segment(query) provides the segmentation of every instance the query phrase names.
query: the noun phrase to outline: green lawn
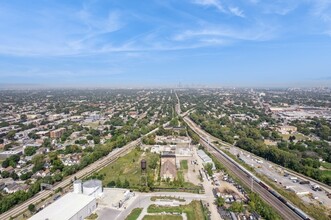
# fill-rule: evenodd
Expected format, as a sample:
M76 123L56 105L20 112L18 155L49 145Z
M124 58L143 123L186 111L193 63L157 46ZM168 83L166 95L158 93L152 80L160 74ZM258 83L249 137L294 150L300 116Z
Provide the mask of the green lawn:
M159 169L159 155L154 153L146 152L141 151L137 149L134 149L126 155L118 159L118 160L102 169L98 174L100 175L104 175L103 183L106 187L111 181L117 182L119 179L122 183L126 180L128 180L130 184L130 188L136 188L140 186L141 171L140 167L140 163L143 158L147 161L147 169L148 175L153 175L158 172L150 168L149 165L152 161L157 161L156 169Z
M183 219L182 216L174 215L155 215L157 216L149 215L145 215L143 219L144 220L181 220Z
M203 209L202 205L200 201L192 201L190 204L186 205L182 205L175 207L164 206L160 206L152 205L148 207L148 213L153 213L170 212L174 212L181 213L185 212L187 214L188 220L204 220L205 218Z
M180 168L186 170L188 169L188 161L186 160L181 160L180 163Z
M177 197L165 196L153 196L152 198L151 196L151 201L162 200L174 200L182 202L184 202L187 200L178 197L177 199Z
M300 133L296 133L298 134L284 134L280 135L283 137L283 140L288 140L290 136L295 136L297 141L302 140L306 140L309 138L304 135Z
M141 208L135 208L135 210L134 208L128 216L127 216L125 220L136 220L139 216L141 213L143 209Z
M331 163L326 162L322 162L324 163L320 163L322 164L320 165L326 169L330 169L331 171Z
M159 183L161 184L157 185L163 188L183 188L198 189L196 190L201 189L201 187L193 184L194 183L189 182L185 182L184 174L182 170L178 170L177 173L177 177L175 181L171 182L166 182L164 181Z
M323 176L331 177L331 170L323 170L321 171Z

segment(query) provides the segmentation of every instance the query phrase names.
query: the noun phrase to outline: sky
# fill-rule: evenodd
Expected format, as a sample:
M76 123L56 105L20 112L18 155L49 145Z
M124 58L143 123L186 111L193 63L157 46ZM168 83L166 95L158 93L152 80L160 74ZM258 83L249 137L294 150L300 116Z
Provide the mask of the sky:
M331 0L154 0L69 0L12 0L8 1L0 0L0 85L36 85L59 86L107 86L111 87L146 86L257 86L263 87L282 86L331 86Z

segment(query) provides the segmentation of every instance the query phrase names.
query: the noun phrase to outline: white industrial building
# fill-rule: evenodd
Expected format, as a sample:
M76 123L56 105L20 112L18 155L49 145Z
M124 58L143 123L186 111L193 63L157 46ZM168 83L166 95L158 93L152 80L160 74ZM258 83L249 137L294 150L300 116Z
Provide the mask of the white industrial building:
M96 208L96 198L92 196L88 196L83 194L74 193L70 192L72 193L68 193L47 207L30 218L30 220L82 220L86 217L90 215Z
M101 196L103 192L102 181L98 180L90 180L83 182L80 180L76 180L73 184L74 192L67 193L67 194L60 198L50 205L30 218L30 220L82 220L86 217L90 215L96 208L96 198Z
M209 163L213 165L213 170L217 169L216 168L214 163L210 157L202 150L198 150L197 152L198 156L202 159L203 163L204 164L205 164Z
M96 198L101 196L103 191L102 182L103 181L97 180L89 180L83 183L81 180L77 180L73 182L74 188L74 192L79 194L81 193L85 195L92 196Z

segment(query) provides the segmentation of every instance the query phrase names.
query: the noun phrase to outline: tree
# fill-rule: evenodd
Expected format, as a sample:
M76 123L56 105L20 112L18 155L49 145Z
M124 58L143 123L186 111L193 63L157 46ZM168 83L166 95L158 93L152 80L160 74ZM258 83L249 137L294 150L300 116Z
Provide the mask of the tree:
M19 178L19 176L14 172L13 171L10 175L10 177L14 180L18 180Z
M53 176L53 180L56 182L58 182L62 180L63 178L61 174L62 173L57 173Z
M45 156L41 154L37 154L39 155L35 155L32 159L32 162L34 166L33 168L33 172L36 172L42 169L43 169L44 164L44 160Z
M29 204L28 209L30 212L34 212L35 210L35 205L33 204Z
M100 142L100 137L98 136L94 136L93 138L94 144L99 144Z
M292 142L297 138L294 136L290 136L289 139L290 142Z
M126 178L122 186L124 188L129 188L130 184L128 180Z
M6 159L2 162L2 166L3 168L7 168L9 165L9 161L10 160Z
M64 167L64 165L60 159L56 159L52 161L52 167L51 171L54 172L57 170L58 170L62 171Z
M122 188L122 184L120 179L118 178L116 181L116 187L120 188L121 186Z
M29 172L22 174L20 177L21 180L24 181L30 178L33 174L32 172Z
M244 208L242 203L240 202L233 202L230 207L229 209L234 212L235 212L239 213L244 211Z
M213 171L212 170L213 166L212 163L206 163L208 164L204 164L206 165L204 166L209 176L212 176L213 175Z
M31 156L35 154L36 152L36 147L30 146L26 147L24 150L24 154L27 156Z
M1 177L3 178L7 178L11 175L10 174L8 171L4 171L1 173Z
M223 206L225 204L225 200L221 197L217 197L215 201L216 205L219 207Z
M47 148L51 148L51 140L49 138L45 138L47 139L44 139L44 141L42 145L43 147Z
M14 140L16 133L16 131L14 130L12 130L8 132L6 136L6 138L10 140Z
M116 185L115 181L111 181L106 185L111 188L112 188L116 186Z
M39 138L39 136L34 132L30 132L28 135L29 137L35 140Z

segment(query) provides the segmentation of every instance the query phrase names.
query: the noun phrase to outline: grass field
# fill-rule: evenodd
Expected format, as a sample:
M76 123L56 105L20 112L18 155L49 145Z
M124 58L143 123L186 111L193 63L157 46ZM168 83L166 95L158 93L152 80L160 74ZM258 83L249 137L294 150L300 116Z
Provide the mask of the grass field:
M322 162L324 163L320 163L322 164L320 165L326 169L330 169L331 171L331 163L326 162Z
M186 170L188 169L188 161L186 160L181 160L180 163L180 168Z
M205 218L204 212L203 209L201 202L197 201L192 201L190 204L186 205L181 205L177 207L160 206L152 205L147 208L148 213L156 213L169 212L186 213L187 215L188 220L204 220Z
M87 125L94 129L96 129L99 125L100 122L90 122L92 123L87 123Z
M145 215L143 219L144 220L181 220L183 219L182 216L174 215L155 215L157 216L149 215Z
M182 202L184 202L187 200L180 198L168 196L153 196L152 198L151 196L151 201L162 200L174 200Z
M325 170L321 171L323 176L326 176L331 177L331 170Z
M130 188L136 188L140 186L141 171L140 167L140 163L143 158L147 161L147 169L148 175L153 175L158 172L150 168L148 164L155 160L159 165L159 155L153 153L140 151L139 149L133 149L130 153L118 159L118 160L102 169L98 174L100 175L104 175L103 183L106 187L111 181L117 182L119 179L123 183L126 179L130 184ZM155 169L159 169L158 164Z
M281 135L283 139L284 140L288 140L290 136L295 136L296 140L306 140L309 138L304 135L300 133L296 133L298 134L283 134Z
M128 216L127 216L125 220L136 220L139 216L141 213L143 209L141 208L135 208L135 210L134 208Z

